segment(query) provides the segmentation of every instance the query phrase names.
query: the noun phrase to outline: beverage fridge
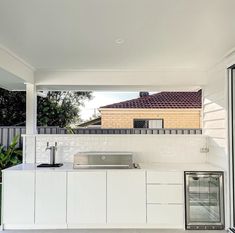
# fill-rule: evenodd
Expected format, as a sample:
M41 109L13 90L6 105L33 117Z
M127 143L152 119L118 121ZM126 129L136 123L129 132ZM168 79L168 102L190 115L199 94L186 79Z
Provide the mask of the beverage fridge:
M207 230L217 229L219 230L224 229L224 183L223 172L210 172L212 171L204 172L185 172L185 228L189 230L196 230L194 229Z

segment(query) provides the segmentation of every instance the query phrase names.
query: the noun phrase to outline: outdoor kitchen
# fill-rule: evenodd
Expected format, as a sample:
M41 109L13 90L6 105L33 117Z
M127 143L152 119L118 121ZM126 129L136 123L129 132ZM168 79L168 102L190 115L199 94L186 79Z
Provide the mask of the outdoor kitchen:
M177 0L124 1L44 0L0 0L0 174L2 179L1 188L1 230L8 232L83 232L136 232L179 233L190 230L235 233L235 168L235 132L235 49L235 29L233 24L235 4L234 0L201 0L197 1Z

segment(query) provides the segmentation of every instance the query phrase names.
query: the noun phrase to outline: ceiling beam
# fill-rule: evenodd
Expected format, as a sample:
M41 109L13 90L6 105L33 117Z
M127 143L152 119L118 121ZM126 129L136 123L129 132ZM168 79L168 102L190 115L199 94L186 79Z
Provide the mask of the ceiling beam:
M79 86L91 90L98 87L100 90L104 87L108 87L112 89L117 89L125 86L129 88L132 86L136 89L144 89L141 87L154 87L154 89L157 87L184 87L201 86L206 85L207 81L207 72L203 71L198 71L187 69L174 70L170 69L168 70L145 71L117 70L85 70L57 71L45 71L40 70L35 72L35 83L39 89L46 89L54 86L55 89L66 88L66 86L72 86L77 89Z
M23 80L23 82L28 83L34 83L34 72L35 70L30 64L26 63L26 62L4 46L0 45L0 68L5 71Z

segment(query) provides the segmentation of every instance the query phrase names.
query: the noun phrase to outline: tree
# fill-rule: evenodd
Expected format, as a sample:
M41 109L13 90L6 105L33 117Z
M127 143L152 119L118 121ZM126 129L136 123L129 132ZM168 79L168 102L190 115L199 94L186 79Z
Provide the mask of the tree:
M45 97L37 96L37 107L38 111L37 122L38 126L54 126L65 127L79 120L79 112L80 108L84 103L84 101L92 98L92 92L63 91L49 91ZM26 113L26 92L20 92L8 91L0 88L0 126L21 125L25 125Z
M63 91L64 92L57 91L48 92L46 98L38 97L38 126L54 126L65 127L70 125L71 123L75 123L79 121L79 107L83 105L85 100L93 98L91 92L85 92Z
M12 125L25 124L26 114L26 96L25 92L22 92L10 91L0 88L0 125L3 126L8 126Z

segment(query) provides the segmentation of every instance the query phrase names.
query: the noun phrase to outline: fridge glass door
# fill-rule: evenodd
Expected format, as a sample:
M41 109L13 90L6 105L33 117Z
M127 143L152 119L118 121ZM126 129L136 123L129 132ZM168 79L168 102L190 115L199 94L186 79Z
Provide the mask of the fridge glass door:
M212 224L221 223L221 214L220 179L220 175L188 175L188 209L189 207L188 214L188 223L195 223L196 225L201 224L207 224L205 225Z

